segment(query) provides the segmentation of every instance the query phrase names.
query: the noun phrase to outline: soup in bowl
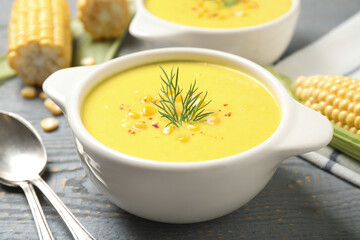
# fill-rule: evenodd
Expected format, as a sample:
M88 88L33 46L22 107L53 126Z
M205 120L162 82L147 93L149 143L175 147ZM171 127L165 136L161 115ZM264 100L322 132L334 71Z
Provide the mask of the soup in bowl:
M268 182L281 160L293 155L317 149L327 144L332 138L332 126L326 118L292 99L274 76L258 65L241 57L213 50L190 48L168 48L141 52L124 56L98 66L71 68L58 71L46 80L43 87L46 94L62 108L74 133L76 146L83 165L89 177L106 197L121 208L142 218L169 223L188 223L204 221L220 217L237 209L254 197Z
M170 42L179 46L194 47L202 47L225 51L236 54L249 59L263 65L269 64L278 59L287 47L294 32L300 9L299 0L237 0L179 0L175 1L161 0L136 0L136 13L130 25L130 33L134 36L144 40Z

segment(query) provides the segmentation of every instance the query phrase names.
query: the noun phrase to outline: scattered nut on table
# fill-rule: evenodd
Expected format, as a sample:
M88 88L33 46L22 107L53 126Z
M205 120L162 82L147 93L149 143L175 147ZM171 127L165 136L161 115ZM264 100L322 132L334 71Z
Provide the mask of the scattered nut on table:
M53 114L56 115L61 115L62 113L62 111L51 99L47 98L44 102L45 107Z
M58 128L59 124L58 120L54 118L50 117L48 118L46 118L41 121L41 125L42 129L46 132L50 132Z
M21 93L22 97L28 99L32 99L36 97L37 96L37 92L35 87L29 86L27 86L22 89L21 88Z

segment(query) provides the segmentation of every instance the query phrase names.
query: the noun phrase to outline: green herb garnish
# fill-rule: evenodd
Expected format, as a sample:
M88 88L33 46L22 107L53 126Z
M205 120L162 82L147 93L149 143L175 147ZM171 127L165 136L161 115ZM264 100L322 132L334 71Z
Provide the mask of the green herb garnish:
M222 0L224 6L229 7L236 5L239 1L240 0ZM209 1L216 1L214 0L206 0Z
M237 4L239 0L223 0L223 2L224 6L229 7L233 6Z
M154 103L159 109L160 115L170 121L167 125L173 124L176 127L180 127L183 123L190 122L194 122L199 121L210 115L213 112L205 112L205 108L211 101L205 103L207 92L203 95L203 92L197 93L198 88L196 85L196 79L190 86L188 91L184 98L182 94L183 89L180 88L178 83L179 79L179 67L175 74L173 67L169 76L164 69L160 66L161 69L164 74L164 77L160 75L160 79L162 80L160 99L158 103L154 102ZM182 100L180 102L182 109L180 114L177 110L177 106L176 102L179 98ZM204 95L203 99L199 96Z

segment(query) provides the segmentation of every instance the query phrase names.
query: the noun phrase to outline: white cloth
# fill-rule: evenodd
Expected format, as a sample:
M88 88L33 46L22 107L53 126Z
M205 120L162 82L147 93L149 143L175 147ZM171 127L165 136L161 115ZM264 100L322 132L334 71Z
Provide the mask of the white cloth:
M318 40L296 52L286 58L275 65L275 70L284 74L294 79L301 75L308 76L319 74L346 75L351 75L355 77L360 77L360 12L359 12Z

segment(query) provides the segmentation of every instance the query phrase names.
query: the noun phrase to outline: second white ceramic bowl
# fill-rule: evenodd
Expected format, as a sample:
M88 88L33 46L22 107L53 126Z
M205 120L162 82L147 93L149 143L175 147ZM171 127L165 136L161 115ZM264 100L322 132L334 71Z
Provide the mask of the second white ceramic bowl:
M284 52L289 44L294 32L300 9L299 0L292 0L292 5L288 12L282 16L272 21L259 25L249 27L229 29L216 29L196 27L178 24L164 20L154 15L147 10L144 3L147 0L136 0L136 13L130 25L129 32L136 37L145 40L171 42L184 47L197 47L214 49L229 52L246 58L264 66L272 63L278 59Z
M45 81L43 88L46 94L62 108L65 113L76 140L77 149L84 167L89 177L106 197L121 208L138 216L152 220L171 223L187 223L198 222L213 219L229 213L242 206L262 190L274 173L280 161L290 156L314 150L326 145L332 139L332 126L327 119L320 114L300 104L291 98L284 88L274 76L263 68L256 64L243 58L227 53L207 49L185 48L170 48L140 52L121 57L97 66L71 68L57 71ZM153 62L174 61L198 61L216 64L240 70L254 77L263 83L273 94L279 103L282 116L280 124L274 134L264 142L249 150L235 155L213 160L198 162L164 162L142 159L116 151L102 144L89 134L81 122L80 111L83 99L91 88L108 77L121 71Z

